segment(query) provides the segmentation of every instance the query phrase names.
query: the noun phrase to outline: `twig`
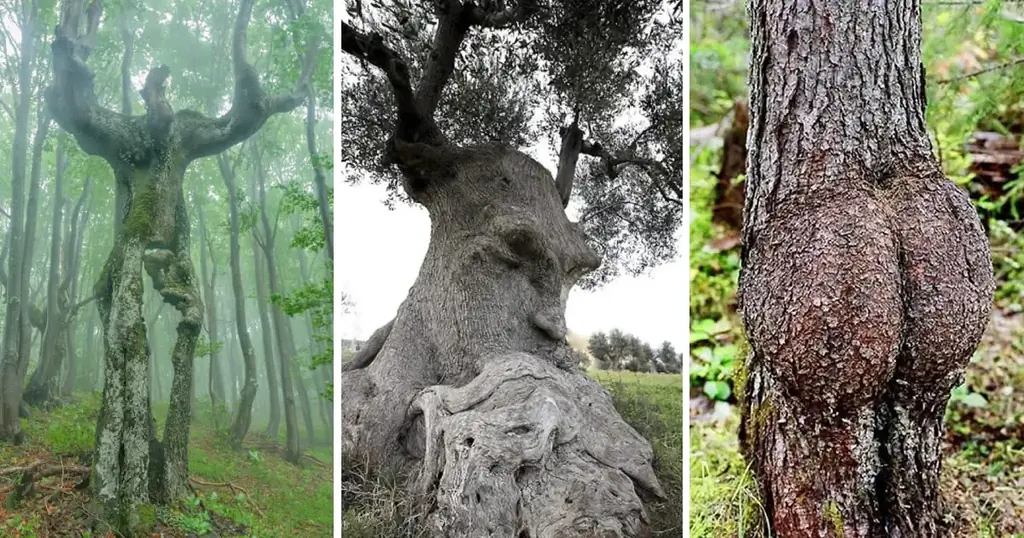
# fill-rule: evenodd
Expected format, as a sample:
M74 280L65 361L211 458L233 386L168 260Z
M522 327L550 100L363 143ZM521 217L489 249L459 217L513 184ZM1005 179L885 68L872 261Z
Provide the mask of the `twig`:
M251 494L244 488L229 482L206 482L190 475L189 480L201 486L220 487L228 487L234 494L236 490L243 492L252 505L260 515L260 516L265 518L265 515L256 503Z
M944 79L940 79L936 82L939 84L946 84L964 80L994 71L1003 69L1021 64L1024 64L1024 57L1018 58L1003 63L953 77Z

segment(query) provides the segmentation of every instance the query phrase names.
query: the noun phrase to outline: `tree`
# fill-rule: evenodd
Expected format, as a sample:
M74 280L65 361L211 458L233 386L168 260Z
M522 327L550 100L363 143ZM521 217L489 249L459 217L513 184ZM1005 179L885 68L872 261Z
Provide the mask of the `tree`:
M607 335L602 332L596 332L588 340L588 349L590 353L594 358L596 367L603 370L614 369L610 359L611 353Z
M680 373L682 370L682 355L677 353L673 345L670 342L666 341L661 344L657 353L655 367L659 373Z
M780 536L929 537L939 536L939 473L944 411L952 388L957 385L986 325L994 288L986 238L966 194L945 178L932 150L924 120L925 90L920 54L921 37L920 2L879 4L870 10L839 0L820 3L814 10L794 9L781 0L756 0L751 6L750 149L744 219L740 304L751 350L738 380L743 418L739 439L758 479L773 532Z
M376 332L342 371L343 449L347 454L408 472L413 490L427 500L424 522L436 536L604 535L635 536L646 532L644 501L663 495L651 465L651 446L619 417L607 392L582 372L565 338L565 295L572 286L600 267L590 282L656 263L674 255L672 239L681 217L681 128L679 70L666 60L635 101L636 69L647 51L669 49L667 36L682 27L651 23L661 2L612 3L596 1L477 3L453 2L374 5L372 16L350 15L359 22L342 22L342 50L352 57L342 139L352 163L408 200L428 208L432 221L430 244L418 278L394 319ZM555 175L518 149L534 141L533 111L542 104L549 105L548 129L558 131L559 167ZM613 129L613 120L633 105L650 107L647 124ZM581 223L570 222L564 209L576 191L583 206ZM542 59L549 84L537 88L538 58ZM679 99L643 99L660 91ZM575 177L580 155L587 155L582 175ZM602 254L595 249L586 232L597 237ZM587 141L580 125L595 135Z
M185 108L174 112L167 95L168 66L161 65L150 70L140 91L146 110L141 116L131 115L130 81L122 78L124 91L121 114L105 108L96 97L93 73L86 64L101 22L102 5L99 1L63 0L52 46L53 83L45 94L48 109L61 128L73 135L83 152L103 158L113 170L116 184L115 244L94 290L103 330L106 373L92 475L93 513L123 535L140 531L147 522L139 509L152 503L166 503L185 494L188 480L187 459L193 380L193 361L203 317L197 278L190 257L190 226L182 188L185 170L199 158L216 155L254 135L273 115L293 110L303 102L312 64L305 62L295 91L270 95L246 57L247 28L252 14L253 0L240 0L230 45L235 96L228 111L215 119ZM149 404L149 349L142 309L142 268L150 275L154 290L181 314L172 355L174 374L163 442L157 442Z

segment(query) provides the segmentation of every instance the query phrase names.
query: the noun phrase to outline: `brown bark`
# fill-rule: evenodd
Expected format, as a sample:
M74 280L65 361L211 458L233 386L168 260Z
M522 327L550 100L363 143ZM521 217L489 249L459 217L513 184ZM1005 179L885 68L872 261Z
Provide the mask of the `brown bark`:
M942 535L938 483L944 410L951 389L958 384L986 324L994 287L986 238L967 196L944 177L931 148L924 122L924 82L920 59L921 31L919 2L891 3L869 9L841 0L792 6L780 0L760 0L751 5L752 42L749 156L740 291L742 313L751 349L738 386L743 404L742 447L758 479L773 533L788 537L933 537Z

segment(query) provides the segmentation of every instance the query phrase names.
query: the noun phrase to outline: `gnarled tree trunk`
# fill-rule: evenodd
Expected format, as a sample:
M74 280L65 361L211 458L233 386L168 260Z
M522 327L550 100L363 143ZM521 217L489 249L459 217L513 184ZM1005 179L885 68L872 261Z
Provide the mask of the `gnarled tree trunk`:
M641 500L663 494L651 467L652 447L619 417L606 390L580 370L567 343L564 316L567 293L578 279L601 263L578 226L566 219L560 194L550 173L524 153L498 146L461 148L394 141L394 154L406 177L405 191L430 212L432 227L429 247L418 277L392 323L377 334L368 355L342 373L343 453L382 464L398 464L415 473L412 487L430 506L426 523L435 537L538 537L643 536L646 531L646 513Z
M745 215L741 307L751 349L739 386L743 402L742 446L758 479L773 532L784 537L935 537L941 535L938 481L945 406L986 326L994 287L986 237L966 195L945 178L931 150L924 119L924 77L920 60L921 30L919 1L875 3L829 0L810 7L777 0L757 0L751 6L752 41L749 158Z
M147 532L154 522L151 503L165 503L186 493L195 346L202 324L202 309L197 277L190 258L190 228L182 186L187 167L196 159L217 154L255 134L272 115L296 108L305 97L308 75L302 75L295 93L271 96L261 87L257 74L246 58L246 35L254 0L241 0L232 35L231 55L234 78L234 98L228 112L214 119L190 110L173 111L165 92L170 69L162 65L150 71L141 92L146 108L145 115L118 114L99 105L93 86L94 75L85 64L101 20L102 5L99 1L64 0L52 48L54 80L47 92L47 104L58 124L74 136L84 152L101 157L113 168L122 204L116 209L114 246L94 289L102 324L105 349L105 380L92 473L93 513L101 530L110 525L123 536ZM171 355L174 372L163 441L158 443L150 410L148 367L150 356L142 310L143 267L163 300L182 314ZM124 107L131 108L126 96Z

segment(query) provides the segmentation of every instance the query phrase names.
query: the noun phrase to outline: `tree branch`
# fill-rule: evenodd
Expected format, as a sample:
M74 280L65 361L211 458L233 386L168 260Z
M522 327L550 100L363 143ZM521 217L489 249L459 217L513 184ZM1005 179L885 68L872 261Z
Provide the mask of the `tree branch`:
M556 177L556 186L562 202L563 207L567 207L571 196L577 163L583 146L583 133L578 127L578 114L574 119L572 124L562 130L562 140Z
M215 119L207 118L194 111L186 110L177 113L174 118L184 126L187 159L191 160L219 153L255 134L272 115L288 112L299 106L305 98L308 79L312 72L316 56L315 52L307 51L300 79L295 90L291 93L268 96L260 83L258 75L246 57L247 29L251 17L254 0L242 0L234 25L231 49L235 88L231 108L223 115Z
M347 53L380 69L385 75L389 82L397 104L398 114L397 135L407 141L416 141L424 137L416 136L422 129L429 131L429 124L433 124L433 120L421 111L412 88L408 66L404 59L397 52L385 45L380 34L374 33L368 35L342 21L342 50ZM432 128L440 135L436 125Z

